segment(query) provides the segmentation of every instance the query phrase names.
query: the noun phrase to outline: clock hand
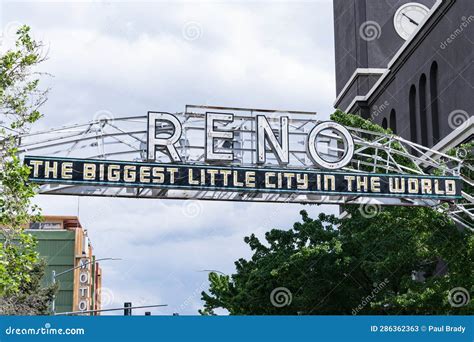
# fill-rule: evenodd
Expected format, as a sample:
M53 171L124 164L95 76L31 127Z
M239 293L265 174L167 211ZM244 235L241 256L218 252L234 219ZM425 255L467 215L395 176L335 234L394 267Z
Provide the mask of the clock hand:
M417 26L419 26L419 23L418 23L414 20L408 16L404 13L401 14L406 17L411 23Z

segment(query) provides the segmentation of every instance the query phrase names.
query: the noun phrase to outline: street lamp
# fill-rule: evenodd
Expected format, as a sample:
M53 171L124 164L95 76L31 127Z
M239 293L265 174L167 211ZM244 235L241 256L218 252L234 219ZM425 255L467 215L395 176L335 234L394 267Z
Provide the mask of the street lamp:
M112 261L117 260L123 260L120 258L99 258L101 259L90 260L86 262L79 265L58 273L57 274L55 270L52 270L52 283L55 284L56 282L56 278L64 274L72 271L76 269L81 268L93 262L104 261L108 261L108 260ZM52 306L52 311L54 315L55 313L55 295L53 295Z

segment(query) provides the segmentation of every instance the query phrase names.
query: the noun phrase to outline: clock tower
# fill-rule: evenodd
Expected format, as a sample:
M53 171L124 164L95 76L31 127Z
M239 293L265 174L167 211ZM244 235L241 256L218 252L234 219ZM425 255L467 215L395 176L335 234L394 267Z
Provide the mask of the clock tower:
M422 22L436 0L333 0L335 41L336 83L337 96L335 107L343 109L347 108L353 99L357 96L365 96L387 67L389 62L404 43ZM360 112L361 116L368 117L368 113Z

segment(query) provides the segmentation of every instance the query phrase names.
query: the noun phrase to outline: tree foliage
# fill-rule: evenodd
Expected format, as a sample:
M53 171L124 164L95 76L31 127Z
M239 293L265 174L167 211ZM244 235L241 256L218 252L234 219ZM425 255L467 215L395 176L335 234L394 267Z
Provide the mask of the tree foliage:
M39 90L39 73L33 70L46 58L42 55L42 44L32 39L30 35L30 27L24 26L18 30L15 48L9 50L0 57L0 112L1 118L0 141L0 226L5 237L9 240L10 234L21 232L23 226L32 221L39 212L37 207L31 204L31 200L35 193L35 186L28 182L29 168L22 164L17 155L21 137L30 130L31 124L37 121L41 116L38 109L45 102L47 90Z
M44 272L44 263L35 250L35 242L32 236L24 232L29 223L39 220L40 209L31 202L36 192L36 186L28 182L29 168L22 163L18 155L18 149L22 137L41 116L38 108L46 101L47 91L39 89L39 78L41 74L34 70L45 58L42 44L31 37L29 27L23 25L17 32L17 40L15 46L0 56L0 221L0 314L45 314L56 287L41 288L40 280Z
M40 281L44 275L45 265L44 261L40 259L36 250L36 242L30 234L19 234L18 240L11 242L3 247L0 251L0 294L0 315L44 315L49 313L50 304L57 289L55 285L43 287Z
M213 314L216 308L224 308L234 315L353 314L439 314L474 313L473 303L459 308L452 307L449 301L449 290L462 286L470 291L473 283L474 239L471 233L459 231L444 215L428 208L388 207L369 220L358 207L349 207L350 217L341 220L331 215L320 214L317 219L311 219L305 210L301 212L303 222L296 222L291 230L273 229L265 234L265 244L254 235L244 238L253 253L251 260L239 259L236 263L236 273L230 276L213 273L209 275L210 286L209 293L203 291L202 298L205 303L203 314ZM278 287L287 288L293 297L289 306L278 307L272 304L271 292ZM422 273L426 279L422 281L412 280L413 271Z
M199 313L212 316L216 309L226 309L231 315L359 314L474 314L474 303L470 301L460 305L457 289L462 288L467 294L472 293L474 280L474 236L471 230L460 231L446 215L431 208L394 206L381 207L359 206L345 206L347 214L343 219L321 213L317 219L311 219L306 211L301 211L302 221L297 223L289 230L273 229L266 233L264 242L253 234L244 240L254 255L248 260L242 258L235 262L236 272L230 275L209 274L210 290L201 292L205 307ZM337 111L331 118L342 124L372 131L389 133L371 122L356 116ZM283 288L286 293L278 299L276 291Z

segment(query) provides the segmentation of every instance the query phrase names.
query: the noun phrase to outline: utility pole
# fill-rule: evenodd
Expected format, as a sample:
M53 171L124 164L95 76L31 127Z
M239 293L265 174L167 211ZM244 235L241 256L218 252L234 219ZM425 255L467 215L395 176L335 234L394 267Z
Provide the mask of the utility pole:
M124 316L131 316L132 314L132 303L130 302L125 302L124 305Z
M56 309L55 306L56 295L54 292L52 302L52 313L54 314ZM56 271L54 270L52 270L52 283L55 284L56 282Z

